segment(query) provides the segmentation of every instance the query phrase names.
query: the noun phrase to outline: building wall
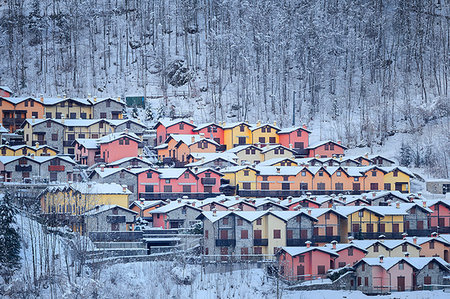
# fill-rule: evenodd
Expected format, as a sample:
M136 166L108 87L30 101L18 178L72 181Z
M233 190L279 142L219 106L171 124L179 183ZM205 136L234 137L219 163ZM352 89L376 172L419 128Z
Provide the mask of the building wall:
M277 154L275 152L275 148L274 148L260 155L263 157L261 160L264 161L277 158L288 158L293 159L294 157L293 153L291 151L284 149L284 151L282 155L279 150Z
M80 103L66 99L66 100L53 105L44 105L44 115L47 119L47 113L51 113L51 118L57 118L57 113L61 113L66 119L69 119L71 113L75 113L74 119L82 118L80 114L85 113L86 115L86 119L93 119L92 112L92 105L84 105ZM69 107L69 102L72 102L72 107Z
M227 150L232 148L236 146L235 145L239 144L239 137L245 137L246 139L246 144L251 144L252 142L252 136L251 131L247 125L244 125L244 132L240 132L240 127L239 125L231 129L224 129L224 141Z
M334 262L335 264L335 268L338 268L340 263L345 263L345 265L347 265L352 266L363 258L365 257L365 252L354 247L350 247L353 249L353 254L349 256L349 248L346 248L335 252L339 254L339 257L336 258Z
M390 184L390 190L396 190L395 187L395 183L399 182L407 183L407 187L404 188L400 191L405 192L410 192L410 177L404 173L400 171L398 171L398 176L394 178L394 172L392 171L387 173L384 176L384 183L386 184Z
M118 223L118 231L127 231L128 229L126 223L134 222L135 218L135 214L118 208L118 214L116 215L113 214L113 208L108 210L94 215L87 216L85 217L86 229L89 233L94 231L99 232L112 232L112 226L110 222L108 222L108 216L125 216L125 222Z
M333 155L344 155L344 148L341 147L335 144L334 145L334 150L325 150L325 144L322 145L314 149L311 149L310 148L308 157L314 157L317 155L324 158L326 157L329 158L333 157ZM334 144L332 143L327 143L330 144Z
M107 143L100 144L100 149L101 157L105 159L105 163L111 163L120 159L128 157L137 157L138 153L138 142L130 138L126 137L122 137L118 139L111 142ZM127 140L129 143L128 145L126 144ZM119 143L122 142L122 144Z
M241 165L242 165L243 162L247 163L252 164L256 163L257 164L265 160L264 159L263 155L261 155L261 150L259 149L255 149L255 154L252 154L251 151L251 147L250 149L250 153L248 154L247 155L246 150L242 150L236 153L236 155L238 158L238 159L237 163Z
M450 262L449 257L450 259L450 246L448 245L443 244L442 242L434 241L434 247L433 249L430 243L433 241L429 241L427 242L419 245L421 246L420 255L422 257L429 257L438 256L445 260L446 262Z
M298 142L303 142L305 148L309 146L309 133L301 129L296 130L288 134L278 134L279 136L279 143L284 146L288 148L290 147L290 144L292 144L293 148L295 147L295 143ZM297 136L297 130L301 130L301 136Z
M50 181L50 176L51 172L56 173L56 181L64 183L73 180L73 164L66 161L58 158L53 159L45 162L40 165L41 170L40 172L41 178L48 178ZM64 171L50 171L49 166L51 165L51 161L56 159L59 160L59 164L64 167Z
M123 170L119 172L113 174L106 177L101 177L97 174L96 174L92 177L92 181L98 182L101 183L118 183L122 185L126 185L128 189L131 193L129 196L129 203L130 205L133 201L138 200L138 189L137 176L127 171Z
M375 170L370 170L365 173L364 172L365 177L363 180L363 184L362 188L367 191L372 190L371 188L371 184L377 184L378 188L375 190L384 190L384 173L378 169L373 169ZM377 175L373 177L373 173Z
M390 255L388 256L395 257L403 257L405 256L405 252L403 252L402 247L401 245L390 250ZM420 249L410 244L407 244L407 251L410 255L410 257L419 257Z
M303 214L301 214L297 216L290 219L286 222L286 239L287 237L287 230L292 230L293 239L301 239L301 231L306 229L307 233L307 238L308 240L312 240L313 236L313 230L315 223L307 216ZM297 217L300 217L300 221L297 221ZM301 244L302 247L305 244Z
M196 218L200 215L201 211L196 209L190 208L187 205L185 215L182 211L182 207L178 208L167 213L167 217L164 229L169 229L169 222L172 220L183 220L183 225L180 227L185 228L190 228L192 224L192 223L196 222Z
M318 183L324 183L325 185L325 190L332 190L331 181L331 177L328 172L323 169L321 170L320 170L315 174L312 182L313 186L312 186L311 190L317 190L318 188ZM320 176L319 172L323 172L323 176Z
M331 177L331 186L332 190L335 190L340 191L340 190L336 188L336 183L342 183L343 187L342 191L343 190L353 190L353 177L349 176L344 170L340 169L339 169L333 173ZM340 176L338 176L339 171L340 172Z
M427 276L431 277L431 284L433 284L442 285L444 280L444 276L448 276L448 271L444 270L441 265L434 261L430 262L433 264L433 269L429 269L428 265L417 271L416 272L416 287L420 289L423 289L425 276L426 277Z
M122 119L123 117L122 111L124 107L124 103L122 101L122 104L114 100L108 99L98 102L94 102L92 108L93 119L100 119L101 117L101 113L105 113L106 111L106 118L109 119ZM120 111L120 112L117 116L117 118L113 118L113 111ZM107 102L109 102L111 107L107 107Z
M262 143L260 144L278 144L279 142L279 137L277 133L278 130L277 130L270 126L264 125L262 125L262 126L255 130L251 131L252 137L252 143L255 144ZM270 143L269 140L270 137L275 138L275 142L274 143ZM264 142L260 142L260 138L264 138ZM263 126L266 130L266 132L262 132L262 131ZM267 128L270 128L270 132L267 132Z
M362 217L359 217L359 212L361 211L357 211L347 216L348 218L348 232L350 233L354 233L355 235L359 232L354 232L353 229L353 224L359 224L360 230L363 233L367 232L367 224L373 224L373 232L378 232L378 225L377 225L380 220L380 217L371 212L367 210L363 210L362 213Z
M212 171L205 171L197 174L198 178L198 191L196 192L201 192L201 193L205 192L205 186L211 186L212 188L211 194L212 193L219 193L221 176L217 173ZM210 174L210 178L215 178L216 182L214 185L204 185L202 182L202 178L206 178L206 174Z
M221 128L216 126L217 130L217 132L213 132L212 127L213 125L211 125L195 132L199 134L203 133L205 137L210 139L214 140L220 144L224 144L224 130ZM208 132L208 128L210 128L211 132Z

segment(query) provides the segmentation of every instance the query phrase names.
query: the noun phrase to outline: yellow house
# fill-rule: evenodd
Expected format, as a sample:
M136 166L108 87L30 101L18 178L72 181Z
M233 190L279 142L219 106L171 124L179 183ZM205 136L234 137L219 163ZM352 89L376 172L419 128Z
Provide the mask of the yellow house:
M227 150L239 145L252 144L252 132L248 123L244 122L236 122L238 123L223 124L224 136L224 144Z
M55 149L51 147L45 145L41 146L38 144L35 145L37 146L33 147L26 145L12 146L4 145L0 146L0 156L24 156L22 155L28 156L32 155L37 156L52 156L57 155L58 151Z
M378 212L374 211L370 209L366 206L339 206L335 208L338 212L347 217L348 228L348 232L350 236L357 238L363 237L364 238L371 238L378 237L379 233L379 227L380 219L385 216Z
M277 133L281 130L276 126L276 122L275 121L273 125L267 124L262 124L261 124L260 120L256 125L251 127L252 141L253 144L269 145L270 144L278 144L279 142L279 137Z
M93 111L93 107L91 103L88 99L72 98L64 98L45 98L41 99L44 105L44 114L45 118L51 118L60 119L64 118L69 119L92 119Z
M403 167L379 167L386 172L384 176L384 190L395 190L406 193L410 193L410 179L415 176L407 169Z
M225 152L225 153L229 153L234 154L238 157L237 163L241 165L246 164L258 164L262 161L261 158L261 153L262 149L253 145L248 144L250 145L241 145L230 149Z
M281 145L270 145L272 146L267 146L262 149L261 154L262 158L261 156L262 161L264 161L279 158L285 158L294 159L295 155L295 154L293 150Z
M380 219L378 230L380 234L384 234L389 237L399 238L404 231L404 218L407 214L404 209L396 208L396 206L370 206L369 209L376 213L384 215ZM399 203L396 204L399 205Z
M262 166L300 166L297 164L299 163L294 160L290 158L286 158L282 157L280 158L276 158L270 159L260 163L259 165Z
M401 239L399 240L390 240L380 239L378 240L356 240L350 241L354 244L359 247L367 250L366 257L369 258L376 258L383 254L386 257L405 257L405 253L408 252L410 257L419 257L420 251L420 246L416 245L409 241Z
M74 184L64 185L49 187L40 195L41 213L46 214L80 215L98 205L117 205L128 209L128 198L131 193L126 187L115 183L78 183Z
M237 190L256 190L257 186L257 176L259 171L251 167L247 166L232 166L234 167L229 167L221 170L221 173L225 176L222 178L229 180L231 186L236 186Z
M270 212L268 212L252 222L253 226L253 230L254 246L253 250L254 254L260 254L273 255L276 249L286 246L286 221L276 216Z

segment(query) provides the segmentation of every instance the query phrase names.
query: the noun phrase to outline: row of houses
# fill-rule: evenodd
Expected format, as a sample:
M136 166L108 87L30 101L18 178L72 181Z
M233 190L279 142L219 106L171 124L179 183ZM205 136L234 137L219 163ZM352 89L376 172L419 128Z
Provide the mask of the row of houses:
M32 97L8 97L2 96L0 99L0 113L3 126L10 131L13 132L21 127L23 122L27 119L49 119L53 118L58 119L123 119L123 111L126 106L125 102L119 98L99 98L95 97L91 98L68 98L64 97L56 98L44 97L42 96L38 98Z

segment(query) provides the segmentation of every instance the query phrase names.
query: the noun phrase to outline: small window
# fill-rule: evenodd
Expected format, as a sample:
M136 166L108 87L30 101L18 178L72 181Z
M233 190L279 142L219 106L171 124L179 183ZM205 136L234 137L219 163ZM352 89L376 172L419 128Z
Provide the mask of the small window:
M242 125L240 127L240 132L244 132L245 131L245 127L246 126Z
M396 169L393 173L393 175L394 177L398 177L398 172Z
M330 150L334 150L334 144L330 144Z
M359 181L359 177L355 177L354 180L355 181Z
M323 175L323 171L320 171L319 174L320 177L324 176Z
M373 250L375 251L373 252L379 252L379 244L374 244Z
M52 118L52 113L50 112L46 112L46 118Z
M46 128L51 128L52 125L51 121L47 121L46 125L48 127Z
M224 217L223 219L223 223L224 225L228 225L229 223L228 219L229 221L228 217Z
M368 277L365 277L364 282L365 280L365 286L369 286Z
M329 150L329 145L327 143L325 146L325 150Z
M147 178L152 178L152 172L147 172Z
M208 239L209 235L209 231L207 230L205 230L205 239Z
M317 273L320 274L318 275L325 274L325 266L323 265L318 265L317 269Z
M273 231L274 235L274 239L281 239L281 230L277 229L276 229L274 230Z
M244 170L244 176L249 176L249 170Z
M301 176L306 176L306 171L302 171L301 174Z
M123 139L119 139L119 145L123 145L124 143L123 144Z
M38 112L32 112L32 117L37 118L38 118Z
M108 107L108 109L111 105L110 101L108 99L106 102L106 107Z
M362 263L362 271L365 271L365 263Z
M300 255L299 258L299 263L304 263L304 255Z
M184 178L187 179L189 179L189 173L187 172L184 173Z
M256 224L258 225L262 225L262 219L260 218L256 220Z
M184 123L179 123L179 128L180 130L184 130Z
M353 248L351 247L349 248L348 249L348 256L353 256Z
M372 177L376 177L377 176L377 172L376 171L372 171Z
M103 122L101 120L99 123L99 128L103 128L104 126ZM106 117L106 116L105 115L105 117Z
M363 211L359 211L358 214L359 217L362 218L364 214L364 212Z
M434 243L434 241L430 241L429 245L429 249L434 249L435 248Z
M433 269L434 267L433 263L431 261L428 265L428 269Z
M407 244L402 244L402 252L407 252Z
M341 171L337 171L336 174L339 178L341 175Z
M241 239L248 239L248 230L241 230Z
M402 262L400 262L398 266L399 270L404 270L404 263Z
M165 183L170 183L170 179L165 179Z
M242 226L243 224L243 219L237 219L237 224L238 226Z
M58 134L57 133L55 134L50 135L52 136L52 141L58 141Z
M125 139L125 145L129 145L130 144L130 140L128 139L129 138Z

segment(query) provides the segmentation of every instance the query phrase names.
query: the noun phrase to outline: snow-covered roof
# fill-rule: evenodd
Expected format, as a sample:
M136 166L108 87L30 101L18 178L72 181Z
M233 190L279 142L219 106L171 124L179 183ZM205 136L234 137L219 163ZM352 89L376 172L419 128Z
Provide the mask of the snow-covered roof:
M74 140L86 149L96 149L98 148L98 144L97 139L82 138L78 138Z
M278 134L285 134L290 133L299 129L300 129L309 133L311 133L311 131L300 126L296 127L294 127L282 128L279 132L278 130Z
M162 168L157 170L160 172L160 178L163 179L171 179L178 178L188 169L184 168Z
M400 262L405 262L414 268L418 270L422 269L431 262L434 261L436 262L448 270L450 270L447 262L445 262L442 258L438 257L384 257L381 263L379 257L377 258L363 258L360 262L356 263L364 262L371 266L379 266L387 270L388 270Z
M276 130L276 132L280 130L281 129L277 126L273 124L265 123L262 123L258 124L250 124L250 130L253 131L254 131L260 128L268 126Z
M296 165L297 165L297 162L294 160L290 158L285 157L281 157L279 158L275 158L266 160L258 164L258 165L263 166L272 166L279 163L287 160Z
M60 159L74 165L77 163L74 160L67 156L62 155L48 156L26 156L22 155L20 156L0 156L0 163L6 164L22 158L25 158L31 161L35 161L37 163L41 164L49 161L55 159Z
M87 100L93 105L99 104L100 103L106 100L114 101L115 102L123 106L127 106L126 105L125 101L124 101L119 98L105 97L103 98L88 98Z
M338 243L337 242L336 247L335 251L333 248L333 244L329 243L327 244L325 244L324 247L326 247L331 250L338 252L342 250L344 250L351 247L356 248L366 253L367 253L367 250L365 248L357 246L356 244L352 243Z
M396 166L393 166L389 167L379 167L382 169L387 173L392 172L396 170L397 170L406 174L411 177L415 177L413 173L408 169L404 167Z
M380 198L388 196L393 196L404 201L405 202L409 202L408 196L398 191L378 191L376 192L369 192L361 194L361 198L362 197L366 196L367 200L371 200L370 201Z
M71 189L78 192L82 194L126 194L128 195L132 193L127 189L125 185L122 185L114 183L104 183L90 182L86 183L79 182L75 183L67 184L62 184L55 186L47 187L46 191L52 192L56 192L67 189ZM125 187L125 192L123 191Z
M62 102L71 100L80 104L85 105L91 105L91 104L87 98L74 98L70 97L66 98L66 97L61 98L43 97L43 104L46 105L55 105Z
M5 91L11 94L13 93L11 89L7 86L0 86L0 89Z
M237 172L241 170L247 169L252 170L256 172L258 172L260 171L256 169L247 165L242 165L244 166L233 166L225 168L220 170L223 173L233 173Z
M92 172L97 174L102 178L104 178L114 174L122 171L125 168L108 168L104 167L103 169L101 168L95 168Z
M217 146L219 146L219 144L213 140L200 135L182 134L170 134L168 138L169 139L170 138L174 139L177 143L182 142L189 146L198 142L203 141L207 141ZM169 143L167 141L167 139L165 143Z
M255 169L258 170L260 175L263 176L295 176L303 170L303 167L283 166L262 166L258 164L258 165L255 166Z
M287 221L293 218L294 217L304 215L314 220L314 221L318 221L319 220L315 217L306 213L303 211L269 211L269 213L285 221Z
M4 128L2 124L0 124L0 134L7 133L9 133L9 129L8 131L5 127Z
M225 129L231 129L235 127L240 125L244 125L248 127L250 127L250 125L248 123L244 122L236 122L232 123L226 123L222 126L224 130Z
M129 122L142 127L145 128L147 128L148 127L144 124L138 121L131 119L108 119L107 121L113 126L118 126Z
M347 217L346 215L341 213L335 209L329 208L302 208L298 210L301 211L304 213L309 214L309 210L310 212L312 217L318 218L319 217L326 213L331 212L333 212L340 216L344 218L348 218Z
M136 161L142 162L149 165L153 165L147 158L143 157L126 157L115 161L108 164L106 165L111 166L116 166L126 162L128 162L134 160L138 160Z
M265 215L268 211L235 211L234 213L240 217L250 222L252 222L261 217Z
M194 129L192 130L195 131L199 131L209 126L213 125L217 127L222 129L222 126L217 124L213 122L211 122L209 123L200 124Z
M145 201L138 200L134 201L130 204L130 208L135 205L140 209L143 210L159 205L163 205L167 204L163 201L161 200L149 200Z
M218 152L217 155L209 155L203 159L198 160L198 161L187 164L186 167L190 167L201 166L214 161L217 160L223 160L228 162L234 165L238 165L239 164L235 162L234 159L226 155L221 156ZM216 154L217 153L212 153L212 154Z
M131 139L139 143L140 142L140 138L134 133L130 132L126 132L122 131L124 132L118 132L109 134L97 139L97 143L100 144L109 143L121 138L126 137Z
M264 148L263 148L261 153L263 153L263 154L273 150L281 148L288 151L292 153L294 153L295 152L291 149L282 145L278 144L274 145L265 146Z
M83 215L88 216L92 216L106 211L110 210L114 208L118 208L130 213L134 214L138 214L138 213L132 210L125 208L121 206L115 205L99 205L101 206L97 206L90 210L86 211Z
M180 123L183 122L191 126L195 127L197 126L193 123L191 123L191 120L183 119L176 119L172 120L168 118L161 118L163 119L159 119L157 123L154 127L155 130L160 124L167 128Z
M299 255L312 251L318 250L336 257L340 255L326 247L315 247L311 246L309 247L303 246L301 247L282 247L282 251L283 250L293 257Z
M233 213L232 211L205 211L200 215L202 215L206 218L213 223ZM201 216L197 217L200 218L201 218Z
M246 150L248 148L253 148L261 152L262 150L262 149L252 144L248 144L244 145L240 145L230 149L223 153L237 153L241 151Z
M189 203L194 202L198 202L195 200L180 200L180 202L177 200L173 201L172 201L166 205L151 211L152 215L154 213L156 214L167 213L176 209L184 207L189 208L196 209L194 210L203 211L198 207L193 206Z
M428 242L433 241L442 242L440 243L446 244L450 246L450 239L448 239L447 240L446 235L438 235L440 236L432 237L406 237L406 241L407 240L412 243L414 243L414 238L416 238L416 241L418 245L421 245Z
M405 261L405 258L399 257L384 257L382 262L380 262L380 258L364 258L359 262L364 262L369 265L372 266L379 266L385 269L386 270L388 270L397 264L402 261Z
M336 145L345 149L347 149L347 147L343 146L343 145L331 140L324 140L326 141L321 141L314 144L309 145L306 149L314 149L318 147L326 144L331 142L332 143Z

